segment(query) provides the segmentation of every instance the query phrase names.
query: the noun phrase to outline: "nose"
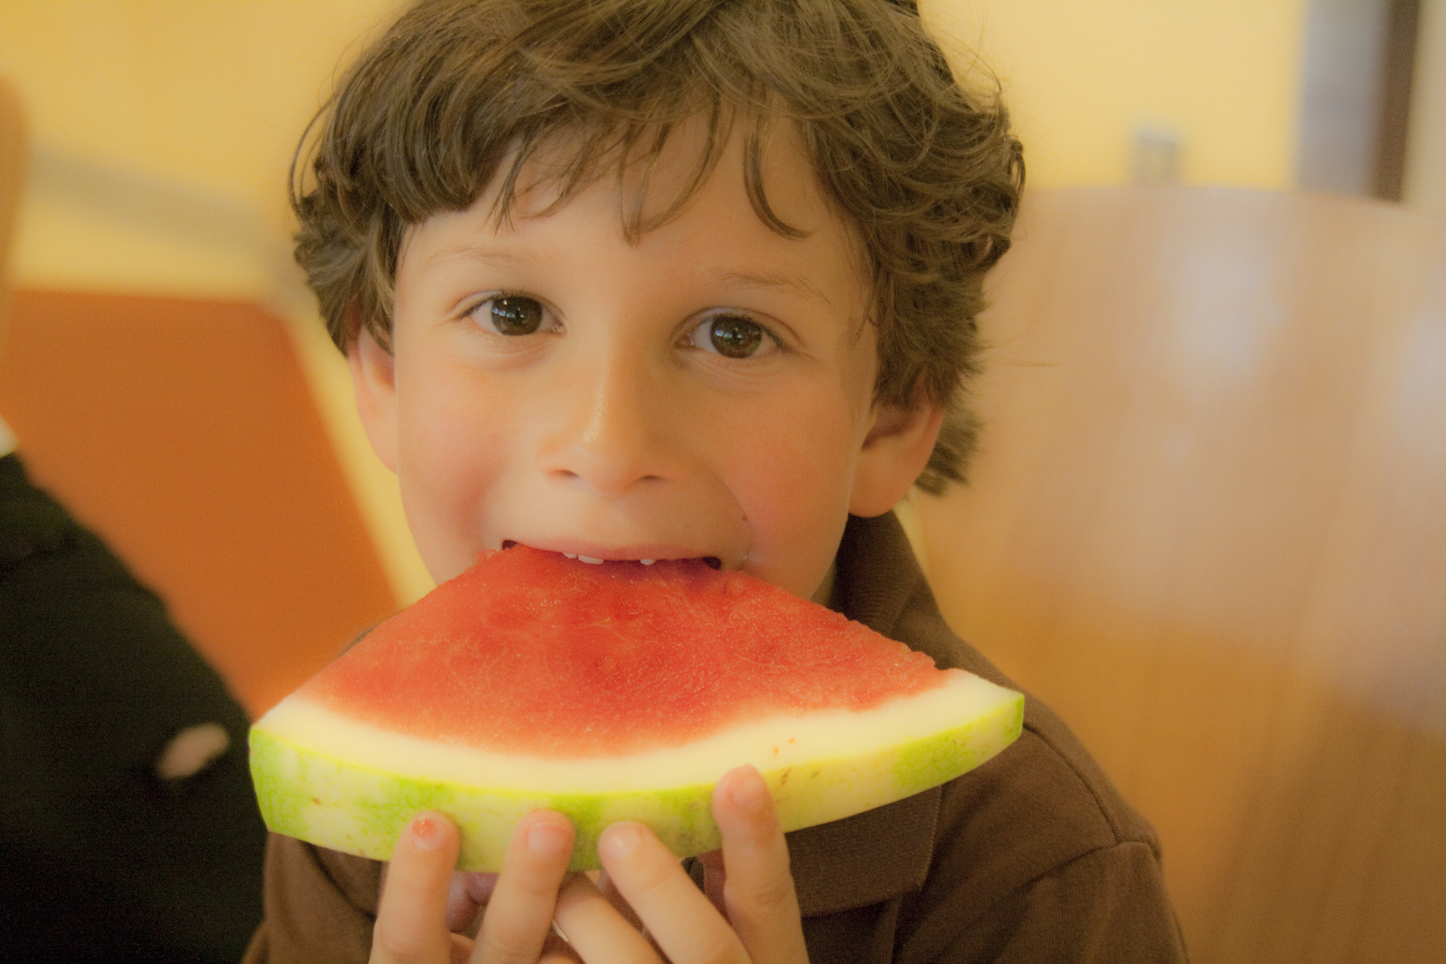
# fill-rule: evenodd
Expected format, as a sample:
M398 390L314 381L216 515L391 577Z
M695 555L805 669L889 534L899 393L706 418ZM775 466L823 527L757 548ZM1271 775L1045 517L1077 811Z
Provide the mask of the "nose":
M623 496L640 485L678 478L680 470L679 455L672 444L668 398L657 374L650 371L645 360L627 357L627 352L616 351L581 360L555 400L553 426L541 452L541 467L546 477L583 486L608 499Z

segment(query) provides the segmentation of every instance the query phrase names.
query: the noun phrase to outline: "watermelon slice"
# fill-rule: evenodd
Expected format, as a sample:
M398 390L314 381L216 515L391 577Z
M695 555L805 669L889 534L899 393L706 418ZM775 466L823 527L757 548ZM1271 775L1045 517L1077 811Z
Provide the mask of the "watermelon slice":
M496 870L517 820L538 807L559 810L576 825L573 869L596 867L596 835L619 819L642 820L680 857L720 845L709 802L715 781L738 764L753 763L770 786L786 831L831 821L917 793L962 774L998 753L1021 733L1023 697L958 669L938 671L931 659L838 614L740 572L717 572L701 562L613 562L595 565L520 546L496 554L384 623L265 715L251 730L252 771L263 815L272 830L344 852L387 860L409 818L422 808L447 812L462 829L462 869Z

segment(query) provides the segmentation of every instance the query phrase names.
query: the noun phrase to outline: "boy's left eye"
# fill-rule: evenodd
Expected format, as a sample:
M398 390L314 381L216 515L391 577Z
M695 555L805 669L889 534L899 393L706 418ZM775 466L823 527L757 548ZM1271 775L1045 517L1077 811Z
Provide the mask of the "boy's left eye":
M689 345L730 358L739 359L751 358L777 348L778 344L771 333L762 325L746 317L737 315L718 315L706 319L691 330L686 340Z

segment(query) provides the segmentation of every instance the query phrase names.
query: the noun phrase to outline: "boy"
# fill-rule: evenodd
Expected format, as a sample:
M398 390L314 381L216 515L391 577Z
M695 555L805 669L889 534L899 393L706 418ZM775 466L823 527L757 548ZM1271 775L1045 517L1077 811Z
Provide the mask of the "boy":
M360 414L379 457L398 474L409 523L425 562L440 581L513 542L600 559L703 557L828 604L934 657L998 680L999 674L944 627L890 509L916 480L934 490L959 477L970 431L953 404L972 364L983 273L1006 251L1023 171L1001 108L964 95L909 5L863 0L422 0L343 77L314 149L313 184L297 191L299 254L334 338L350 359ZM456 832L442 814L422 814L408 827L382 882L382 867L278 838L270 851L267 918L250 960L482 960L1173 960L1182 956L1152 837L1054 716L1033 704L1022 739L999 759L945 787L850 819L783 837L756 771L727 774L714 798L723 851L680 866L643 827L617 824L600 841L603 878L563 877L572 831L557 814L535 813L517 832L500 876L452 875Z

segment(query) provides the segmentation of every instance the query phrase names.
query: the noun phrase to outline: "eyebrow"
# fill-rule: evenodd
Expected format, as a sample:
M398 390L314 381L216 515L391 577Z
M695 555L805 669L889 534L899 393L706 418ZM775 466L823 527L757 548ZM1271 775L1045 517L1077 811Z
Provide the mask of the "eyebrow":
M435 251L426 259L425 268L445 267L457 262L484 263L506 267L519 268L539 268L546 267L542 258L501 250L483 243L462 243Z
M448 266L458 262L476 262L517 269L548 269L547 259L530 254L521 254L498 249L485 243L461 243L435 251L426 261L425 267L429 269ZM805 276L782 271L751 270L726 270L715 273L714 277L723 284L752 289L788 291L833 307L833 301L827 293Z
M833 306L831 298L807 277L784 272L764 271L724 271L717 276L722 282L740 287L789 291L820 301L829 306Z

